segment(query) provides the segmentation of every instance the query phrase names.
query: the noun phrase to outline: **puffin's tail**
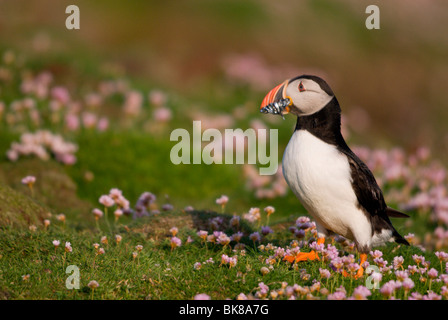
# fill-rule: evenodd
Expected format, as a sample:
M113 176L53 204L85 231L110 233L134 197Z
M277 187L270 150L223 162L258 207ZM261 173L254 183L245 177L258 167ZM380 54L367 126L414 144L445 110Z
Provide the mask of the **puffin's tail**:
M409 218L409 215L406 214L396 210L389 207L386 208L386 213L388 217L401 218ZM405 239L392 227L393 228L393 232L392 236L393 240L397 243L406 245L410 245L408 241Z
M404 238L394 229L393 232L393 240L397 243L406 245L410 245L408 241Z
M406 214L396 210L389 207L388 208L387 206L386 211L387 216L397 218L409 218L409 215Z

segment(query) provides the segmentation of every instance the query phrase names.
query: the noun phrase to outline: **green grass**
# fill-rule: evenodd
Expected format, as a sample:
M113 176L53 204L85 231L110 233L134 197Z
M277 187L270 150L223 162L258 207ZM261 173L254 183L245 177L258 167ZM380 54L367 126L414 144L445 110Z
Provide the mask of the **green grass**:
M355 280L332 272L330 280L320 279L319 268L328 268L328 262L314 261L299 263L295 268L279 259L268 274L262 275L260 269L267 266L265 261L273 252L260 249L245 238L246 254L232 252L230 247L210 243L206 245L195 235L196 231L206 226L208 219L217 216L213 213L201 212L186 213L170 212L133 222L126 220L128 227L120 223L113 227L113 232L88 228L78 231L72 228L70 219L66 225L54 220L48 229L40 228L36 231L3 228L0 240L0 294L2 298L14 299L192 299L196 294L205 293L216 299L236 298L241 292L247 295L256 293L259 282L267 284L272 291L280 289L283 282L308 287L312 286L314 279L321 281L321 286L333 292L340 286L344 286L349 297L355 287L366 284L366 277ZM404 256L404 265L413 264L412 254L423 254L417 247L399 247L392 245L384 249L384 259L391 262L394 256ZM72 290L66 289L66 280L72 273L66 273L66 268L70 265L78 266L80 274L80 288ZM288 245L292 238L277 225L277 232L265 240L264 244ZM179 237L183 242L182 246L172 250L169 243L170 234L169 229L173 226L179 226ZM239 256L235 268L220 264L222 254ZM419 280L420 275L414 275L415 289L425 295L429 282ZM435 255L428 253L424 255L434 268L439 269ZM214 264L203 264L201 269L195 270L193 266L197 261L202 263L210 258L214 260ZM95 255L94 243L98 243L106 250L104 255ZM93 292L86 286L93 279L101 285ZM143 245L143 249L135 259L132 255L137 245ZM74 251L64 253L64 244L68 240ZM122 241L118 245L114 240L114 234L122 234ZM51 242L56 239L61 240L61 246L56 250ZM372 299L382 298L378 290L372 290ZM437 292L441 288L441 283L433 283L431 289ZM109 244L100 244L100 238L106 234ZM383 275L383 283L396 277L392 275ZM243 225L241 229L247 233L251 231L250 226ZM404 292L398 291L395 298L403 298ZM195 241L187 245L186 240L189 235ZM22 276L30 274L29 280L23 280ZM321 298L326 297L316 292L312 294Z

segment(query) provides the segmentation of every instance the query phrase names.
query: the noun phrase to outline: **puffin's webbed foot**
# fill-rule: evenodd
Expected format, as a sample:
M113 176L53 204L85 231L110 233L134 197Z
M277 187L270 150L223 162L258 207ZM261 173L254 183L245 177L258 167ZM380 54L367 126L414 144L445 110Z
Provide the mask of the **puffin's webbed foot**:
M301 252L294 256L292 255L288 255L283 258L283 260L290 262L290 263L299 262L310 260L320 260L320 259L317 253L313 250L309 252ZM319 238L317 242L319 245L324 243L325 242L325 238Z
M364 268L361 266L366 262L367 258L367 254L364 253L360 255L360 267L357 272L357 273L353 275L344 270L343 270L342 274L344 277L348 277L352 276L354 279L358 279L362 277L364 274Z

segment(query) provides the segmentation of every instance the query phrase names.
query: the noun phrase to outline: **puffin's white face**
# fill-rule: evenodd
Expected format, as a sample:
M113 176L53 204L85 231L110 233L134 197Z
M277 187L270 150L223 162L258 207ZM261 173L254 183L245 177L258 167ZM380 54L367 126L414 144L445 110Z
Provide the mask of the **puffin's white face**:
M323 108L333 99L334 95L331 89L325 81L318 77L314 76L303 76L287 80L282 83L269 92L264 99L261 106L262 112L269 113L274 113L283 115L289 113L299 116L305 116L313 114L319 111ZM271 112L272 109L268 110L265 107L271 104L280 103L286 104L288 98L290 103L286 106L281 106L277 111Z
M324 106L328 104L333 97L333 94L331 96L322 89L319 84L312 80L304 78L300 78L289 83L286 88L285 96L291 98L293 106L290 106L290 112L299 116L311 115L321 110Z

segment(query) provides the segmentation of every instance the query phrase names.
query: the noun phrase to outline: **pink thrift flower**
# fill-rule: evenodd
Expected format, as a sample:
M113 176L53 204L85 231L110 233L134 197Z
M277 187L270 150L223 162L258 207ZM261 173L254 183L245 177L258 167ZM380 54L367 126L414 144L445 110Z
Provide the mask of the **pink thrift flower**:
M218 243L224 246L230 243L231 239L225 234L223 233L218 236L216 240L217 242Z
M107 130L109 126L109 122L108 118L104 117L103 117L99 119L97 123L97 130L101 132L103 132Z
M70 100L70 95L66 87L58 86L56 87L55 87L51 90L51 94L52 98L64 104L68 103Z
M216 199L216 204L223 206L225 206L229 200L229 199L226 195L222 195L220 198Z
M422 256L420 256L416 254L415 253L412 257L412 258L417 264L418 265L424 261L425 261L425 258Z
M385 298L388 298L392 296L395 291L395 282L392 280L386 283L381 287L380 292Z
M162 91L155 89L149 92L148 98L150 103L156 106L161 106L165 104L167 99L166 95Z
M170 241L171 245L172 250L173 249L177 247L180 247L182 242L180 239L174 236L175 237L172 237Z
M331 274L329 270L325 269L319 268L319 272L321 277L325 279L326 279L330 278Z
M383 253L381 251L377 250L376 250L372 252L371 250L370 255L374 258L378 258L382 257Z
M197 294L194 298L194 300L211 300L211 297L209 295L205 294Z
M430 279L434 279L438 277L438 271L436 269L432 268L427 272L427 274Z
M103 211L102 211L99 209L96 208L92 210L92 212L96 220L97 220L103 217Z
M141 93L137 91L129 91L126 96L124 107L124 111L126 115L135 116L139 114L141 110L143 101L143 97Z
M429 291L428 294L423 296L423 300L442 300L442 296L439 295L431 291Z
M226 264L228 263L230 258L226 255L224 254L222 254L221 259L221 264Z
M36 179L34 176L27 176L21 180L22 184L26 185L31 186L35 183Z
M417 292L413 292L412 294L411 292L411 297L409 297L409 300L422 300L423 298L422 294L421 294Z
M405 279L409 277L409 275L407 271L395 271L395 274L397 278L399 281L403 281Z
M169 204L166 204L162 205L162 210L165 211L170 211L174 209L173 205Z
M65 245L65 251L68 252L72 252L71 242L70 244L70 242L66 242Z
M412 244L415 243L416 237L415 239L415 234L411 233L408 234L403 237L408 241L408 242Z
M172 118L172 112L169 108L163 107L162 107L155 109L153 115L155 120L158 122L167 122L171 120Z
M88 129L95 127L97 124L98 119L96 114L89 112L85 112L81 114L82 122L85 128L90 128Z
M408 278L406 278L402 280L402 288L407 292L408 292L412 289L413 289L415 285L412 279Z
M116 188L112 188L109 192L109 197L110 197L115 200L122 196L122 191L120 189Z
M89 288L94 290L95 289L99 287L99 283L97 281L93 280L91 281L86 285L89 287Z
M318 252L322 252L324 249L324 244L319 244L315 241L313 242L308 246L312 249Z
M115 203L113 199L109 196L108 195L104 195L99 198L99 203L105 206L106 207L112 207Z
M246 220L252 223L256 221L260 220L261 216L260 215L260 209L258 208L251 208L248 213L244 214L243 217Z
M115 204L116 202L117 206L125 210L128 210L130 206L130 202L124 197L121 195L115 199Z
M381 282L382 278L382 274L379 272L373 272L371 275L371 277L374 283L378 283L379 284Z
M402 265L404 261L404 258L401 256L397 257L394 257L393 262L394 268L395 270L403 267L402 266Z
M330 300L345 300L346 298L346 293L342 291L338 291L334 293L328 295L327 299Z
M65 117L65 123L67 127L70 131L76 131L80 126L80 121L77 115L73 114L67 114Z
M177 227L173 227L169 230L173 237L177 235L178 231L178 228Z
M275 208L271 206L268 206L264 208L264 210L267 214L269 216L275 212Z
M361 285L354 289L352 297L356 300L366 300L368 296L372 295L371 294L371 291L367 288L364 286Z
M202 264L199 262L195 262L193 266L194 270L200 270L202 268Z
M205 241L207 239L208 233L207 231L201 230L197 232L198 237Z
M440 251L436 252L435 253L435 254L439 260L440 262L444 262L448 261L448 253Z

